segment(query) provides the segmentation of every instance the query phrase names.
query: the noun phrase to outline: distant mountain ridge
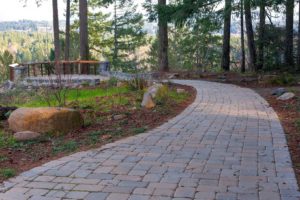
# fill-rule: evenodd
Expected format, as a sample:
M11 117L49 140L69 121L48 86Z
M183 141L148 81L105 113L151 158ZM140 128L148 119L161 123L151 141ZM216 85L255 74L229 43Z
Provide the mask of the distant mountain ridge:
M48 21L40 21L24 20L20 20L18 21L0 21L0 30L1 32L6 31L47 31L52 31L52 22ZM60 27L61 29L65 27L65 21L61 20L63 21L60 21Z

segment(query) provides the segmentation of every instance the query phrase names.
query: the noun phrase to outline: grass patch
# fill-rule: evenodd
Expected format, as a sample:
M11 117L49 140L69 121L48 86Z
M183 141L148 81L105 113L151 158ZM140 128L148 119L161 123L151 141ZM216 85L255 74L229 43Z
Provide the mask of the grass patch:
M95 132L90 132L88 135L88 143L91 144L95 144L97 143L102 139L99 137L105 133L102 131L93 131Z
M54 146L52 150L53 154L64 153L62 152L66 153L70 153L76 151L79 146L79 145L76 141L70 140L72 141L63 142L59 142L56 144Z
M15 176L16 174L16 170L10 168L6 168L4 169L0 169L0 176L4 178L10 178Z
M66 100L67 104L76 101L74 102L78 102L84 106L90 104L94 102L95 104L95 98L98 97L102 97L107 96L105 97L110 97L117 94L123 94L129 92L129 89L125 87L119 88L115 87L117 88L111 88L105 89L101 88L89 89L78 89L80 90L75 89L71 89L67 91L66 96ZM19 107L39 107L48 106L48 104L40 97L36 96L30 101L25 102L27 103L16 105ZM51 105L55 105L55 102L54 97L51 97L52 101L51 100Z
M5 148L14 147L17 143L15 139L14 139L12 135L6 134L5 135L4 131L0 130L0 148Z
M0 162L3 162L8 160L8 157L0 155Z
M134 128L131 130L135 133L133 134L136 134L144 133L147 129L146 127L140 127L138 128Z

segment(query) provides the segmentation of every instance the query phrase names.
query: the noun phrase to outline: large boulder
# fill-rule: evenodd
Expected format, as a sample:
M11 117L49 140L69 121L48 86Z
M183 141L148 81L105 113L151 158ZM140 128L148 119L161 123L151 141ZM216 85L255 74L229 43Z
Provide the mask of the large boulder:
M84 123L83 119L81 115L78 111L72 109L62 108L20 108L12 112L8 120L10 129L16 132L30 131L39 133L44 134L48 133L57 134L62 134L82 127Z

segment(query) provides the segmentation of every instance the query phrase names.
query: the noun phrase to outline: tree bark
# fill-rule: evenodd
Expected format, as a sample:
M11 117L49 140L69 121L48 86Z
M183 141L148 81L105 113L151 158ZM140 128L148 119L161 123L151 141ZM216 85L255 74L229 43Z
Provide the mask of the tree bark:
M298 49L297 54L297 58L298 72L300 69L300 0L299 3L299 14L298 29L298 43L297 45Z
M246 60L245 62L245 46L244 29L244 3L243 1L245 0L241 0L240 3L241 8L240 13L241 11L240 15L241 19L241 71L243 74L246 70L245 65Z
M259 30L258 47L258 66L257 64L258 70L259 70L263 69L264 65L264 47L265 23L266 13L265 6L265 2L266 1L262 0L260 2L260 15Z
M80 0L79 3L79 9L80 15L79 13L80 23L80 56L81 60L87 60L89 59L89 55L88 36L88 9L87 0ZM81 67L81 73L83 74L87 74L89 73L88 66L87 64L82 64Z
M59 32L59 24L58 11L58 7L57 0L52 0L53 14L53 27L54 39L55 57L55 70L57 74L61 74L61 69L59 64L60 56L60 49Z
M221 66L223 70L228 71L230 70L230 39L231 15L232 9L231 4L231 0L225 0L224 20L224 29L223 40L223 44L222 61Z
M292 67L294 66L293 49L293 25L294 19L293 21L294 9L294 0L287 0L286 3L286 27L285 50L285 63L287 66L288 67Z
M248 44L249 54L249 67L252 71L256 72L257 70L257 65L256 60L257 58L255 46L253 28L252 24L251 7L251 1L249 0L245 0L244 6L245 12L245 16L247 35Z
M118 57L118 27L117 25L118 21L117 17L118 19L117 12L117 1L115 0L114 3L114 45L113 60L114 64L117 64L115 63Z
M159 29L159 59L158 57L159 68L161 72L167 72L169 71L168 54L168 26L167 21L165 21L160 15L159 17L158 23ZM166 4L166 0L158 0L158 5L161 6L165 6Z
M69 61L70 57L70 27L70 1L72 0L67 0L66 5L66 22L65 39L65 60L68 61ZM67 63L66 68L66 73L70 74L70 67Z

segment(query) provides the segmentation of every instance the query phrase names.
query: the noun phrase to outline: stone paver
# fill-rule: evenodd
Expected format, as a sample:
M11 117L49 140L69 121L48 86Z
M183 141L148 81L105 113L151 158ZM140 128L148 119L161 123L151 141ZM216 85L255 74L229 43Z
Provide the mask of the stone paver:
M287 146L284 132L276 114L263 98L251 90L230 85L200 81L176 81L176 82L194 86L198 93L195 102L182 113L165 124L146 133L106 145L99 149L74 154L51 162L23 173L19 176L8 181L0 188L0 200L56 199L133 199L166 199L245 200L249 199L254 200L287 200L300 199L296 180Z

